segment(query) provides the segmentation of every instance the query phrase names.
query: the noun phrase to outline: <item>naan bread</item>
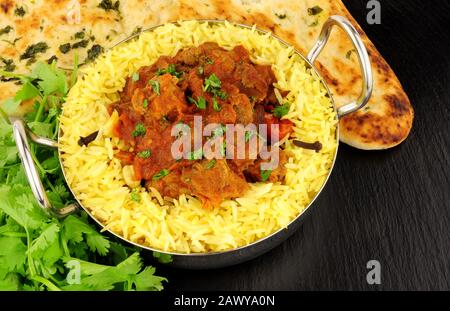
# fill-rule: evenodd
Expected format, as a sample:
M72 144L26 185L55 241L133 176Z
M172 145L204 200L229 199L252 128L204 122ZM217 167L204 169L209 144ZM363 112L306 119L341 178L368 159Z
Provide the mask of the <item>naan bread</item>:
M0 0L0 29L10 25L13 29L9 33L0 35L0 39L10 42L0 41L0 54L4 58L13 59L19 72L28 70L27 60L18 60L29 45L42 41L49 45L49 49L44 53L37 54L36 59L46 60L54 55L59 58L59 65L69 68L73 61L74 49L64 55L59 49L62 44L79 42L73 35L83 30L90 39L86 48L75 48L81 61L87 57L87 51L94 45L101 45L104 49L112 46L132 33L152 26L170 21L204 18L215 19L225 19L249 25L255 24L262 29L269 30L294 46L297 50L306 55L318 36L323 22L331 15L341 15L346 17L355 25L362 36L371 57L375 83L372 98L364 109L344 117L340 122L340 136L342 141L352 146L362 149L385 149L398 145L408 136L413 122L413 109L395 74L346 9L340 0L304 0L298 1L282 0L278 1L264 0L135 0L120 1L117 9L106 9L99 7L100 0L80 0L81 10L81 24L71 24L67 19L68 6L75 1L54 0L50 1L37 0L32 4L28 1ZM358 62L351 43L342 31L334 30L328 44L315 64L324 77L329 86L338 107L358 97L361 86L361 79ZM12 82L0 83L0 101L13 94L18 87ZM308 9L317 6L323 10L315 15L308 14ZM26 12L23 17L15 15L14 10L23 6ZM114 8L115 0L103 2ZM14 46L10 44L19 37Z

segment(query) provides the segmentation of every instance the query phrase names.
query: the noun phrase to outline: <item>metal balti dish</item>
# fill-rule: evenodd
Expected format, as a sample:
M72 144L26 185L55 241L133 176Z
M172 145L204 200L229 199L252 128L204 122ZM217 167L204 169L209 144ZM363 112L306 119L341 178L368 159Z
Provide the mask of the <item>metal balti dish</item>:
M333 104L336 114L336 118L340 118L361 108L367 103L372 93L373 81L372 71L367 51L358 33L348 20L340 16L331 16L324 24L318 40L306 57L296 52L310 67L321 80ZM357 53L362 73L363 88L358 99L339 108L335 106L332 96L325 82L316 69L313 64L328 41L333 26L337 26L344 30L353 43ZM313 203L322 190L331 174L336 157L338 148L336 148L332 166L321 189L305 209L288 226L277 231L264 238L242 247L221 252L209 253L194 253L186 254L180 253L162 252L173 255L173 266L194 269L202 269L215 268L233 265L252 259L270 250L281 243L297 230L309 212ZM27 128L23 120L16 118L11 118L14 136L20 157L33 193L42 208L55 217L64 217L77 211L81 207L103 228L103 224L93 216L89 210L83 206L77 198L78 203L72 204L61 209L55 209L51 204L46 194L30 152L29 140L35 143L52 148L58 148L58 142L35 135ZM149 251L161 251L134 243L109 230L110 233L131 244ZM215 23L222 23L225 21L213 20L204 20L200 22ZM339 124L337 126L335 141L339 142ZM286 42L272 35L284 45L289 46ZM126 42L136 37L135 35L118 44ZM151 31L161 25L145 30ZM252 28L245 25L237 25L246 28ZM257 30L262 33L266 31Z

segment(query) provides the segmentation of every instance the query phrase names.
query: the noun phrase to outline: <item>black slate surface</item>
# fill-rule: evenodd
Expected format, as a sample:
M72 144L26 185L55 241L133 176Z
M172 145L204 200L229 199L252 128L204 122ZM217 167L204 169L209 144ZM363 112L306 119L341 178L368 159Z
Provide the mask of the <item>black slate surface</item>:
M411 135L403 144L391 150L371 152L357 150L342 144L335 168L328 184L316 203L313 211L300 230L282 245L255 260L233 267L207 271L191 271L158 266L159 274L167 276L170 281L167 289L178 290L325 290L329 289L352 290L450 290L450 149L449 145L450 127L450 56L449 25L450 7L448 1L425 1L421 0L381 1L382 25L368 25L366 21L366 0L346 0L346 5L397 74L410 98L415 110L416 117ZM368 285L366 281L366 262L373 258L381 263L381 285Z

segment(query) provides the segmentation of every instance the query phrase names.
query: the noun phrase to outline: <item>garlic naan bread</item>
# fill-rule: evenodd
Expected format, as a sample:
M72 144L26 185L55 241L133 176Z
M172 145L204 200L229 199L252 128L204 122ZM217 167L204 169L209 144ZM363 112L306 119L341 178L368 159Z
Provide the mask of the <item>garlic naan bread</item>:
M225 19L249 25L255 24L259 27L270 31L293 45L297 50L306 55L319 35L322 25L330 15L341 15L346 17L355 25L362 36L371 57L375 83L372 98L364 109L344 117L340 122L340 136L342 141L352 146L362 149L385 149L398 145L408 136L413 122L413 109L395 74L346 9L341 0L278 0L131 0L124 1L110 0L46 0L26 1L0 0L0 68L20 72L27 71L34 61L57 57L59 66L70 67L76 52L81 62L88 58L93 58L102 50L112 46L131 34L152 26L170 21L204 18L215 19ZM358 97L361 86L361 78L358 61L351 42L341 30L335 29L332 34L330 41L315 64L324 77L334 96L337 106L341 106ZM14 94L17 89L14 81L0 83L0 101ZM70 13L79 5L81 9L80 20L74 22Z

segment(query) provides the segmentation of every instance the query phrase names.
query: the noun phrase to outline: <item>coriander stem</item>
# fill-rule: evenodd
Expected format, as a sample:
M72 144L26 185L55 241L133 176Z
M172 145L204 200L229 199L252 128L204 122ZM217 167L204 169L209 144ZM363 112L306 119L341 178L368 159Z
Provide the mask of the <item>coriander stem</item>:
M30 248L31 240L30 235L27 228L25 227L26 234L27 238L27 255L28 265L30 269L30 273L32 277L36 274L36 273L33 260L30 253Z
M2 236L11 237L18 237L25 238L27 237L26 233L16 232L5 232L1 233Z
M31 148L32 150L31 155L33 159L33 160L40 171L44 176L46 172L46 171L42 166L38 159L37 158L35 154L34 144L33 146L32 144Z
M46 101L46 96L44 96L40 102L39 100L39 105L38 110L35 117L34 121L37 122L39 122L44 109L44 108Z
M46 286L49 290L56 291L60 291L62 290L50 281L49 280L42 277L38 275L34 276L33 275L32 279L41 283Z

